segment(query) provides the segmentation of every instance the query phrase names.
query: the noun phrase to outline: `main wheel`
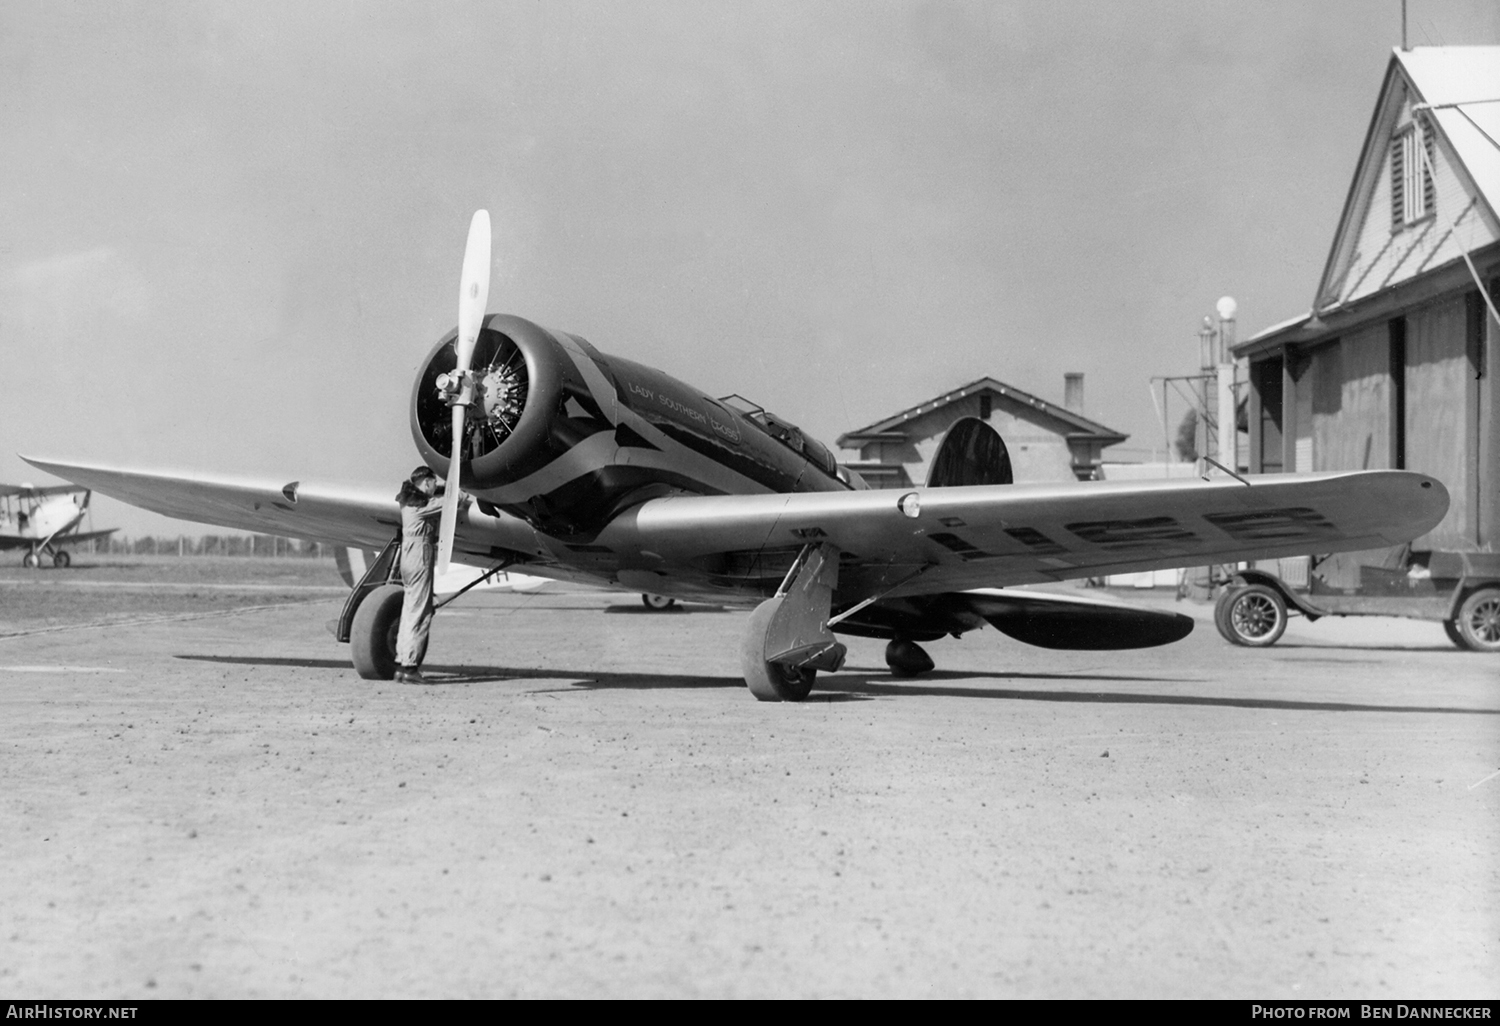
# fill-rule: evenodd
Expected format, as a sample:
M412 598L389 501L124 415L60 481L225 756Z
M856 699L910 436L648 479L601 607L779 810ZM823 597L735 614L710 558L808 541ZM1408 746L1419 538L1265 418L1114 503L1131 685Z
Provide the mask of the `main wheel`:
M33 552L28 552L23 557L23 566L27 568L36 568L40 566L40 560L38 555Z
M389 584L375 589L360 603L352 623L350 633L350 648L353 665L361 678L376 680L391 680L396 672L396 645L405 590L399 585Z
M643 593L641 597L643 605L647 608L654 611L663 611L676 605L676 599L665 596L648 593Z
M805 699L813 687L817 671L810 668L794 668L766 661L764 657L767 631L774 616L783 601L783 596L764 601L753 613L742 643L742 670L747 684L757 700L798 702Z
M1222 636L1233 644L1250 647L1269 647L1277 642L1286 628L1288 616L1285 601L1276 589L1262 584L1252 584L1225 592L1216 604L1215 623Z
M53 566L60 568L65 568L70 566L71 561L70 554L65 550L58 550L53 557Z
M1456 620L1456 627L1464 646L1475 651L1488 652L1500 652L1500 588L1488 587L1475 591L1463 602Z

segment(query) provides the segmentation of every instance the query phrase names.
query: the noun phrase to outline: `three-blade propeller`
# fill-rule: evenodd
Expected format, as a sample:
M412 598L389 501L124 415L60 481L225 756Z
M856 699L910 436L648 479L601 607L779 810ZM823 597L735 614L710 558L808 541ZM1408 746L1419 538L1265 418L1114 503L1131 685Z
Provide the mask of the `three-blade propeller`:
M480 209L474 215L470 226L461 277L457 335L455 346L457 360L454 376L458 389L452 400L452 439L444 502L441 515L436 573L441 574L447 571L452 553L461 484L462 461L466 412L475 397L475 386L470 365L487 306L491 265L491 227L488 212Z

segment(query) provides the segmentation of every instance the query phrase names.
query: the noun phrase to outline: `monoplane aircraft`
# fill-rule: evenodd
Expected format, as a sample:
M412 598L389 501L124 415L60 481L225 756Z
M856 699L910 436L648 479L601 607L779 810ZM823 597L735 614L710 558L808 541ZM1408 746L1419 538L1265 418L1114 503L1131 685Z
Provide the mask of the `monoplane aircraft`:
M924 487L873 491L797 426L737 396L716 399L647 365L603 353L582 337L486 310L491 263L489 218L482 210L472 220L461 280L458 326L429 350L412 388L409 419L423 461L450 482L440 528L439 569L455 554L465 562L658 595L753 607L739 659L751 692L760 700L802 700L819 672L840 670L846 651L836 632L887 639L886 662L897 675L918 675L934 665L918 644L990 625L1023 642L1058 649L1134 648L1177 641L1192 629L1191 617L1099 599L1012 587L1126 572L1395 545L1434 528L1449 506L1442 483L1418 472L1379 471L1138 482L1013 483L1006 444L986 421L962 419L945 435ZM149 510L201 522L375 549L391 542L400 522L389 482L369 490L142 471L47 459L27 459L35 466ZM390 678L401 591L390 559L376 562L352 594L340 626L360 675Z
M23 565L30 568L38 567L44 555L50 557L56 567L68 567L72 558L65 546L107 536L117 530L87 531L78 530L87 512L91 494L88 489L69 485L38 487L23 483L18 485L0 485L0 550L23 548L27 550L22 559Z

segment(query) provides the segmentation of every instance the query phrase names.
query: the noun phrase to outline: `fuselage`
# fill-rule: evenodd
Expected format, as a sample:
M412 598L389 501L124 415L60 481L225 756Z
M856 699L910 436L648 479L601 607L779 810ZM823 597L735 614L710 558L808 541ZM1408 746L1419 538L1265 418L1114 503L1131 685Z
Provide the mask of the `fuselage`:
M0 535L29 539L44 540L71 527L81 519L83 511L72 494L48 498L34 504L22 505L14 515L0 515Z
M829 449L791 424L736 397L721 401L654 368L599 352L584 339L508 315L490 315L485 321L473 359L477 392L467 420L462 485L487 511L501 510L523 519L544 534L572 542L587 542L625 509L661 496L848 490L861 484L838 467ZM435 346L415 384L411 402L413 436L424 460L446 478L452 443L450 420L438 380L456 365L452 333Z

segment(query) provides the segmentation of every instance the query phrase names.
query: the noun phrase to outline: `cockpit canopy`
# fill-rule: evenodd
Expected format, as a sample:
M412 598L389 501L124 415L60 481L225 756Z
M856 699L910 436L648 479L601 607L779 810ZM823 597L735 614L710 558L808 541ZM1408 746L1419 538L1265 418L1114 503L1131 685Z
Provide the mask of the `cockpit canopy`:
M798 427L738 394L720 397L721 403L743 414L769 435L790 449L802 455L827 475L838 477L838 465L830 450L817 440L807 436Z

